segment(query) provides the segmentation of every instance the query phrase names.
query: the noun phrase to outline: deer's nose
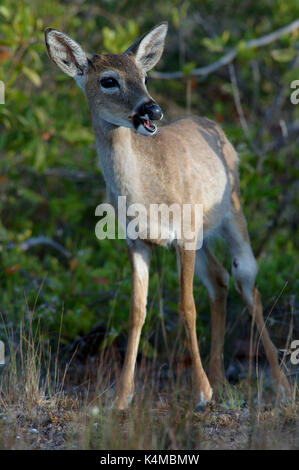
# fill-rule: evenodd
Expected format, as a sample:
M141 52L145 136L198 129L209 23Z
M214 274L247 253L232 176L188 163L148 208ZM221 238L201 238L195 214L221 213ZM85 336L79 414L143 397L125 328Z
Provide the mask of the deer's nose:
M148 101L150 102L143 103L139 109L138 112L140 116L148 115L149 119L154 120L160 120L163 118L163 114L161 108L153 101Z

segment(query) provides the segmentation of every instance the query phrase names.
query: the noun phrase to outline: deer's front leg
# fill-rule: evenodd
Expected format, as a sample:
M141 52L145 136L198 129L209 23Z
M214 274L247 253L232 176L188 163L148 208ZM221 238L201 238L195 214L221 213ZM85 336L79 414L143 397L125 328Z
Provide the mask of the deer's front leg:
M127 349L124 363L120 379L117 390L116 408L121 409L127 408L132 399L134 391L134 377L135 365L142 328L146 314L146 305L148 288L149 268L150 262L151 248L139 240L129 242L128 247L132 272L132 287L130 313L129 328L129 336Z
M187 333L190 352L192 357L193 367L193 378L195 395L198 409L199 409L212 399L212 389L202 365L199 350L196 332L196 312L193 294L193 284L195 257L195 252L190 250L185 250L182 246L178 251L178 258L180 270L180 291L179 312L185 323Z

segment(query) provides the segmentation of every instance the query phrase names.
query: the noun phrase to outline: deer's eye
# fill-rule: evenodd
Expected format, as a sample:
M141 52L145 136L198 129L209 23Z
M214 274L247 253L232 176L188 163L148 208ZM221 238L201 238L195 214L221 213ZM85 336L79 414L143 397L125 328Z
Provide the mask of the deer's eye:
M145 76L145 86L147 84L149 80L148 76Z
M119 89L119 84L117 80L115 78L111 77L105 77L101 79L100 80L100 85L104 88L109 88L118 87Z

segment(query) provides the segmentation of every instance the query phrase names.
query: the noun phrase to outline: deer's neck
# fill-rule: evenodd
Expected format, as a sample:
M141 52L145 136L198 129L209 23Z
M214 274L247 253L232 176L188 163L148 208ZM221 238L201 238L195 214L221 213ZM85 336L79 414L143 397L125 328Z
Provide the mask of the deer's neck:
M132 133L129 128L119 127L97 119L97 123L93 123L95 133L97 150L101 169L103 173L107 188L111 192L116 196L120 195L130 197L136 189L136 182L139 180L138 175L137 160L134 154L132 146Z

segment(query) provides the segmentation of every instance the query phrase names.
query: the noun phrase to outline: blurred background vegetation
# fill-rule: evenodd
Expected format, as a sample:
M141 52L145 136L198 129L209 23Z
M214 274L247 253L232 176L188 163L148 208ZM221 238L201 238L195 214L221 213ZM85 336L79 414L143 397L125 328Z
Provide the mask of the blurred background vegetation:
M40 325L46 342L55 345L59 335L66 351L71 351L76 341L97 335L96 348L101 349L116 340L123 346L127 333L130 290L130 270L124 241L98 241L94 235L96 206L105 199L105 184L97 163L93 133L87 105L81 90L49 61L44 44L43 29L49 26L63 30L93 53L121 53L139 36L164 19L169 21L169 32L163 57L155 70L160 72L183 71L183 77L178 79L150 79L149 90L164 110L165 122L182 115L198 114L207 116L221 124L239 153L242 199L252 241L259 265L258 280L273 336L278 345L284 346L291 317L297 318L295 296L298 286L298 235L297 231L298 213L298 131L299 105L290 104L291 82L299 77L298 63L299 31L294 31L263 47L246 49L243 42L263 36L299 18L299 0L232 1L216 0L166 0L162 2L127 0L2 0L0 7L0 78L6 86L5 105L0 105L0 283L1 340L5 330L17 330L21 320ZM166 358L170 346L177 344L182 330L177 313L178 287L174 252L157 249L152 261L148 314L141 345L142 353L152 358L158 350ZM228 329L227 352L239 347L231 338L249 338L250 320L235 290L231 288L228 309ZM195 283L198 317L198 331L203 351L207 352L210 337L208 298L202 286ZM227 52L232 46L239 49L231 67L225 66L206 76L190 76L193 68L211 64ZM217 241L215 248L221 261L229 268L230 259Z

